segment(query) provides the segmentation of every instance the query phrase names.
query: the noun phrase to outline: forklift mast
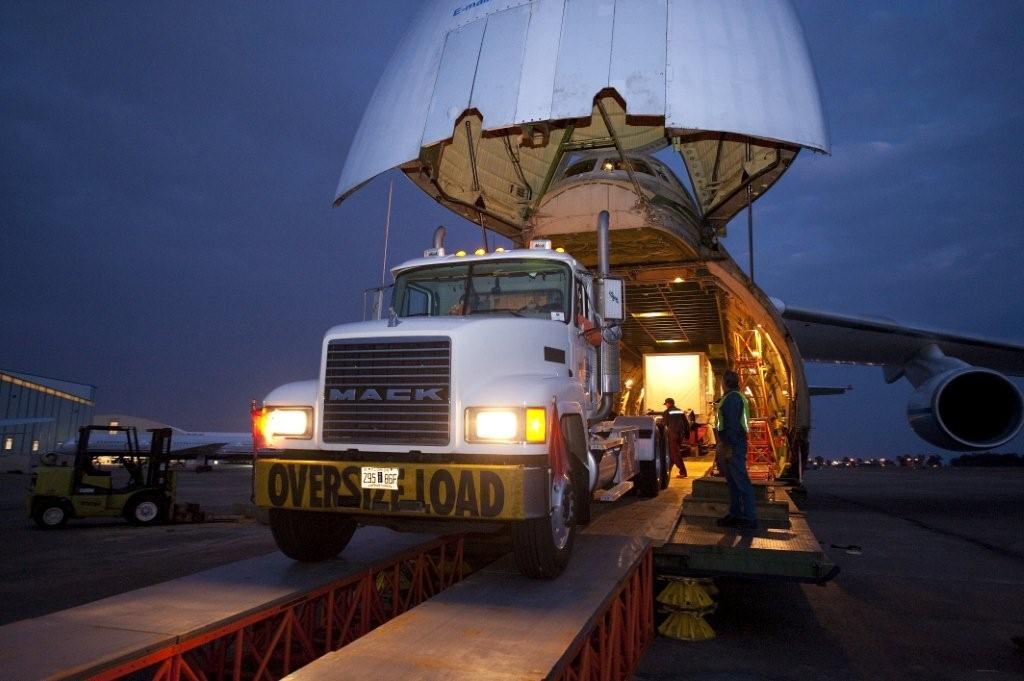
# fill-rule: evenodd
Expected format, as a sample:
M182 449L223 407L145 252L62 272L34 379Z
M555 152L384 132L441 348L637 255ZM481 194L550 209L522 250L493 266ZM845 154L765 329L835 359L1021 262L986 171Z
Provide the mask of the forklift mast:
M147 482L151 485L163 485L166 481L170 460L172 429L168 428L147 429L151 436L151 443L148 461Z

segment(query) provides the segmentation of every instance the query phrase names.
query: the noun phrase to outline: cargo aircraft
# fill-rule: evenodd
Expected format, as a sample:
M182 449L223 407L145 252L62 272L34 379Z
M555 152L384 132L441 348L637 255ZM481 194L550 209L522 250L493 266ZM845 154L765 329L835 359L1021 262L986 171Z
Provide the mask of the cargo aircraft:
M797 307L768 297L719 243L728 223L778 182L802 150L828 154L829 143L815 76L799 20L786 0L708 2L704 0L440 0L424 4L381 78L351 145L336 192L336 205L379 174L396 167L437 202L469 220L520 245L544 238L589 266L597 265L595 218L601 210L611 214L611 269L625 281L628 315L623 329L621 414L646 409L642 368L646 355L696 353L719 375L727 367L738 370L757 415L770 420L785 440L777 450L779 474L798 478L807 454L811 396L819 392L806 384L804 361L879 365L889 383L905 377L916 389L906 410L910 426L931 445L954 450L982 450L1001 446L1019 433L1024 422L1024 398L1008 376L1024 376L1024 345ZM677 153L688 182L684 183L660 158ZM715 377L708 375L706 394L713 397Z

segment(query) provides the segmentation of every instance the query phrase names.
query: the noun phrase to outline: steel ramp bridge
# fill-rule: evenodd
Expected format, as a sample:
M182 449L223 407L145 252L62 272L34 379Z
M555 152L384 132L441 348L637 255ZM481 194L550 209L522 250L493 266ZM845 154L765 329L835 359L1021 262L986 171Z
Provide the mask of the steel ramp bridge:
M298 564L276 552L0 628L0 668L4 679L78 679L233 680L294 678L305 681L328 679L629 679L654 633L654 600L657 576L724 575L821 582L833 573L804 519L784 494L775 494L774 506L789 506L787 522L769 522L753 535L721 531L709 516L720 511L711 504L704 517L682 516L693 487L708 480L676 479L655 499L628 498L596 509L593 522L578 536L573 558L561 577L551 581L530 580L519 575L508 555L470 574L464 536L437 537L394 533L380 528L361 528L341 558L317 564ZM701 475L708 466L688 461L691 475Z
M0 626L0 676L7 681L51 679L152 679L161 681L279 679L301 669L299 678L503 678L628 679L654 634L652 554L647 540L604 536L578 537L573 559L558 581L534 581L518 574L509 555L467 577L463 535L434 538L366 527L357 534L342 558L317 564L298 564L277 552L208 570L49 615ZM332 670L337 653L360 660L358 675L348 665ZM384 656L372 652L392 637L399 643ZM462 672L440 671L445 660Z

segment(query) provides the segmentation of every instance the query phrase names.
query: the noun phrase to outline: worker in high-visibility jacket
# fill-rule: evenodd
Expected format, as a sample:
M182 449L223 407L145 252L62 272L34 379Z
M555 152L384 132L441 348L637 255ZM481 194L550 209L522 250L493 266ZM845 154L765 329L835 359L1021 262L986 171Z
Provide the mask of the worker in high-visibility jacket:
M757 527L756 510L753 489L746 467L747 451L747 434L749 427L749 403L739 389L739 377L734 371L726 371L722 377L726 392L718 403L716 430L717 439L716 462L727 482L730 498L730 508L728 514L716 522L718 526L751 530Z

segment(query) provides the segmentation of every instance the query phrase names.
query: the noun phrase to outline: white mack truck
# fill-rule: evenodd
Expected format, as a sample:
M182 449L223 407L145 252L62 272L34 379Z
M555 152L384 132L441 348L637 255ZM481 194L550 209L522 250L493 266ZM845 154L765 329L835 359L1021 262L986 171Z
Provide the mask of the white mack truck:
M516 561L523 574L543 579L557 576L570 559L576 527L589 522L591 497L598 488L613 488L612 497L635 485L636 492L653 497L668 484L668 458L654 418L647 416L609 418L618 405L620 323L625 315L623 281L608 276L609 215L603 211L598 218L598 273L593 273L546 240L531 241L528 248L446 254L442 227L424 257L395 266L392 304L385 319L334 326L324 336L319 379L286 384L272 391L254 414L254 431L259 434L253 484L256 504L267 509L275 542L284 554L299 561L325 560L340 554L360 525L375 524L401 530L450 532L503 524L509 526Z

